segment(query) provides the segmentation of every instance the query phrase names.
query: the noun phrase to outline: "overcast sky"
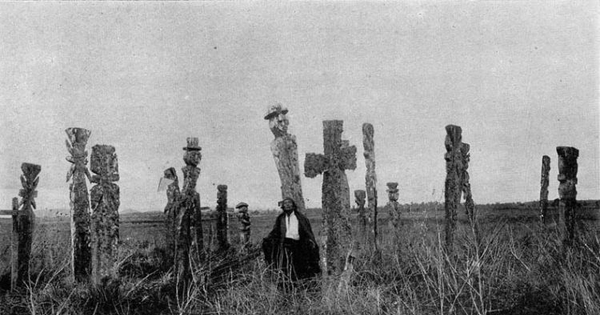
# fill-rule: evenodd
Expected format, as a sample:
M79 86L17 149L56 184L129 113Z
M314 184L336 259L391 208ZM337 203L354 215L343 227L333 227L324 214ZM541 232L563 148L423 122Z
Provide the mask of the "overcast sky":
M344 137L358 148L357 170L347 172L351 190L364 189L365 167L361 126L366 122L374 124L376 163L380 204L387 202L385 182L399 181L400 203L443 200L445 126L452 123L463 127L463 141L471 144L470 175L475 203L536 200L539 196L542 155L551 156L550 199L557 198L558 174L556 146L573 146L579 149L578 199L600 199L599 159L598 60L598 6L594 2L452 1L410 1L402 3L380 2L209 3L120 2L0 3L0 102L1 110L0 149L0 208L10 208L10 199L18 193L21 162L41 164L38 204L40 208L69 208L69 189L65 179L68 169L65 128L82 127L92 131L87 150L97 143L114 145L119 159L121 209L162 210L166 203L165 193L156 190L164 169L175 166L181 181L186 136L198 136L203 156L198 187L203 206L216 207L216 184L229 185L229 206L245 200L252 209L274 208L281 196L279 176L269 148L273 137L263 117L269 105L278 101L289 108L290 130L297 138L302 173L305 153L323 153L322 120L337 119L344 120ZM320 207L322 177L301 178L308 207Z

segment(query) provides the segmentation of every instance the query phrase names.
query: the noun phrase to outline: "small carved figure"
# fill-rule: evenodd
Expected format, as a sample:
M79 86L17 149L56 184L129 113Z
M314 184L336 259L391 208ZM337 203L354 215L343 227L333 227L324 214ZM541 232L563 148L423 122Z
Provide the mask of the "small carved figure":
M240 202L235 206L238 212L239 228L240 242L242 250L245 250L250 244L251 222L250 217L248 211L248 204L244 202Z

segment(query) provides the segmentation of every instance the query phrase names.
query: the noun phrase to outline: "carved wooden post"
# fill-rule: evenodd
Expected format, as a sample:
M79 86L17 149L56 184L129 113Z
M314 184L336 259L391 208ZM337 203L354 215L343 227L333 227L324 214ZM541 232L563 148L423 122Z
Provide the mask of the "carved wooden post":
M367 214L365 210L365 202L366 194L365 190L356 190L354 191L355 199L355 203L357 204L358 208L358 224L360 228L359 229L361 235L366 235L367 227Z
M545 155L542 158L541 180L540 201L540 219L542 223L546 223L546 217L548 205L548 196L549 176L549 172L551 168L550 166L551 160L549 156Z
M365 122L362 127L364 154L367 172L365 177L366 187L366 193L368 201L368 209L367 214L369 229L368 233L371 244L372 243L375 250L379 249L378 245L377 208L377 193L376 189L377 179L375 169L374 133L373 125Z
M236 207L238 210L239 230L241 249L242 252L249 247L251 243L250 239L251 231L251 222L250 217L248 211L248 204L244 202L240 202Z
M180 195L181 195L178 182L178 179L175 168L171 167L164 171L164 178L170 181L166 189L166 193L168 202L164 209L164 213L166 217L165 222L166 231L165 234L166 248L169 255L173 255L176 249L176 243L177 227L176 220L178 211Z
M352 248L353 243L349 221L350 211L350 199L347 178L344 171L348 169L352 170L356 168L356 147L343 142L341 136L343 129L343 121L337 120L323 121L324 131L324 155L310 153L306 155L304 167L306 177L313 178L322 173L323 177L322 194L324 249L326 253L323 257L323 270L328 273L338 274L343 271L346 256Z
M389 182L386 184L388 188L387 190L388 194L389 202L387 206L390 214L390 220L393 226L395 231L398 231L398 226L399 228L401 214L400 211L400 205L398 202L399 194L399 190L397 189L398 183L396 182Z
M293 199L301 212L305 211L305 204L302 191L300 172L297 149L296 136L287 133L289 122L286 115L288 110L280 104L271 105L264 118L269 121L269 126L275 137L271 144L271 149L280 178L281 182L282 199L289 197Z
M90 218L89 199L86 180L90 180L90 174L87 168L87 157L88 153L85 148L90 135L91 131L81 128L69 128L65 130L68 137L66 141L67 150L72 155L65 158L72 164L67 176L67 182L72 178L72 182L70 186L71 230L71 265L73 276L75 281L87 281L89 277L91 268L90 229Z
M452 251L455 229L456 231L456 221L457 209L461 199L462 185L461 179L463 174L462 165L461 143L462 137L461 135L462 131L459 126L451 125L445 127L447 134L445 141L445 145L447 152L445 155L447 176L445 182L445 242L444 246L447 251Z
M471 225L472 230L475 235L476 241L480 244L480 236L478 223L476 215L474 202L472 196L470 181L470 177L468 171L468 165L470 161L470 145L466 143L461 143L461 147L460 152L461 156L462 178L461 177L462 185L462 192L464 196L465 202L465 209Z
M119 234L119 216L118 209L120 205L120 191L119 186L114 183L119 180L118 161L114 146L108 145L96 145L92 147L91 164L91 169L94 174L90 182L97 184L90 189L92 214L91 219L91 233L92 271L91 279L93 284L100 285L105 278L114 278L117 276L114 267L117 255Z
M217 187L218 191L217 196L217 220L216 224L217 234L217 242L218 250L225 250L229 248L228 233L228 225L227 202L227 185L218 185Z
M16 206L13 198L13 236L15 241L12 250L11 287L13 290L25 284L29 281L29 266L35 221L35 215L32 209L36 209L36 204L34 198L38 196L36 189L39 182L38 176L41 171L41 166L24 162L21 166L23 173L20 178L23 188L19 191L19 196L23 198Z
M203 250L203 240L200 204L200 196L196 189L196 184L201 171L197 166L201 160L201 148L198 144L198 138L194 137L187 137L187 147L182 148L185 150L183 159L186 164L182 169L184 176L184 180L183 189L180 195L179 206L177 214L177 236L176 271L178 276L178 280L182 280L181 285L186 288L190 277L190 249L192 245L192 238L191 231L192 219L194 220L195 242L196 251L199 257Z
M563 240L570 245L576 236L575 227L577 223L577 216L575 212L577 202L576 201L576 197L577 193L576 189L578 168L577 159L579 154L579 150L573 147L566 147L560 146L556 148L558 155L558 172L559 170L558 180L560 183L558 189L560 200L559 204L560 224L562 225L561 230L563 234Z

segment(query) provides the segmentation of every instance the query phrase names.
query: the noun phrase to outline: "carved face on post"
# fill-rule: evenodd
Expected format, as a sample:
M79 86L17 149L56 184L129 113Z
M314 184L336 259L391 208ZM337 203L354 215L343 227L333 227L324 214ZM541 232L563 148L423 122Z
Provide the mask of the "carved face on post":
M275 137L279 137L287 135L288 125L289 127L289 121L286 115L288 110L280 104L276 104L271 106L270 106L268 111L264 118L269 121L269 126Z
M183 159L186 164L192 166L196 167L199 163L201 160L202 155L201 154L200 149L201 151L201 147L198 146L198 138L194 137L188 137L187 140L188 146L183 148L185 151Z
M102 178L115 181L118 180L118 162L114 147L109 145L95 145L93 148L91 158L91 163L90 167L93 173L98 174Z

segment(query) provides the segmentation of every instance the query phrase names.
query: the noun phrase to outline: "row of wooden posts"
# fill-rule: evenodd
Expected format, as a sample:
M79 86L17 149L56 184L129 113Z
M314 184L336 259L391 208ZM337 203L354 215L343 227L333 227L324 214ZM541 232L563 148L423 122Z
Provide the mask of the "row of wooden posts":
M118 162L114 147L107 145L97 145L92 148L91 161L92 176L87 168L87 152L85 148L91 132L81 128L68 128L67 133L68 161L73 164L67 175L67 181L72 180L70 187L71 222L72 272L74 281L89 281L98 285L103 279L116 276L114 267L119 233L119 188L114 182L119 181ZM355 246L350 229L350 191L344 170L356 168L356 147L341 139L343 121L323 121L324 154L307 153L304 166L304 175L310 178L323 174L323 233L322 246L325 253L322 259L323 269L330 274L339 274L346 269ZM173 259L177 274L183 279L190 278L192 260L201 263L204 246L199 195L195 187L200 173L199 164L201 156L197 138L189 137L184 152L184 185L180 191L175 167L165 170L164 178L168 180L166 213L166 246ZM447 125L445 144L446 149L445 212L445 249L453 250L457 211L463 196L470 223L477 233L477 221L470 187L468 169L470 145L462 142L462 131L459 126ZM33 211L41 166L23 162L21 180L23 188L20 192L21 202L14 198L12 210L4 210L0 213L13 215L11 286L15 288L26 282L29 276L29 260L35 217ZM282 197L294 197L301 211L305 209L299 177L296 138L287 133L287 109L280 106L271 108L265 119L270 120L270 126L275 136L271 146L282 183ZM363 126L363 143L367 172L365 178L366 190L355 190L354 194L359 208L358 221L366 242L378 251L377 202L374 139L374 127L366 122ZM565 240L570 241L575 237L576 178L578 150L570 147L557 147L559 171L560 220L564 226ZM227 236L227 185L218 185L217 209L217 242L220 250L230 247ZM392 225L398 229L400 217L397 182L387 183ZM546 220L549 157L543 156L540 202L542 222ZM86 179L95 184L88 195Z

